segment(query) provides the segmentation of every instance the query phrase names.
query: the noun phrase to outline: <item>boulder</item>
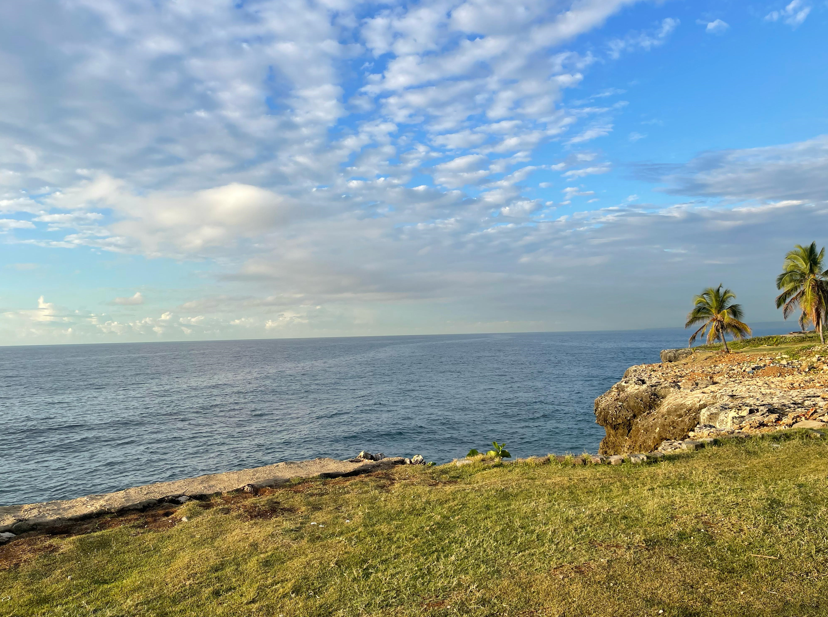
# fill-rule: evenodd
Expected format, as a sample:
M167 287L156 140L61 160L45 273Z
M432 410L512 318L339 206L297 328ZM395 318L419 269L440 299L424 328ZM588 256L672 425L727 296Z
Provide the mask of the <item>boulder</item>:
M812 420L806 420L795 423L792 428L801 429L816 429L825 428L828 424L824 422Z
M669 349L661 351L660 358L662 363L670 363L677 362L691 356L694 352L693 349L687 348L682 348L680 349Z
M703 396L694 391L684 391L669 383L661 382L650 383L634 377L627 377L595 400L596 421L605 428L606 434L600 445L599 452L604 455L653 451L664 439L682 439L698 424L700 411L710 404Z
M16 534L9 532L2 532L4 533L0 533L0 545L6 544L12 540L17 537Z

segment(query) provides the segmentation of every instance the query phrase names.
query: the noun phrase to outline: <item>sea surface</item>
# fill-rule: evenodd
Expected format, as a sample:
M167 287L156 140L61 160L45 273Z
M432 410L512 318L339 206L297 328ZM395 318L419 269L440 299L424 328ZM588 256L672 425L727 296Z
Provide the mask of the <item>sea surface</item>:
M142 484L317 457L350 458L362 450L401 456L421 455L438 463L464 456L470 448L485 449L493 439L504 443L513 456L595 452L604 432L594 421L593 402L634 364L658 362L660 349L686 346L687 332L678 329L616 332L419 336L56 346L0 347L0 505L27 503L114 491ZM786 325L755 329L755 334L785 332Z

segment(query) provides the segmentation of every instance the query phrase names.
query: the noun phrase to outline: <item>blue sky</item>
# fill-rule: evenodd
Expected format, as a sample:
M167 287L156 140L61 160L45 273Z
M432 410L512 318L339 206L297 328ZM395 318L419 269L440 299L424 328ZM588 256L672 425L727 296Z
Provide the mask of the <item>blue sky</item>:
M812 0L758 3L611 0L537 1L448 0L377 3L342 0L224 1L33 0L0 5L0 344L16 344L427 333L645 328L679 325L700 288L723 283L735 290L750 322L776 320L773 279L791 245L828 240L828 73L825 69L828 2Z

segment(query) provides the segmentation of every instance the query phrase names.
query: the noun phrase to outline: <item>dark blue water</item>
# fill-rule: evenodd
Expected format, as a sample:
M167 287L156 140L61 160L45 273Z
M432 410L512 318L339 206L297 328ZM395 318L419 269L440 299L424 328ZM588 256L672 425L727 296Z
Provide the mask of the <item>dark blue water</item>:
M68 498L121 489L141 484L322 456L344 459L363 449L406 456L422 453L428 461L445 462L496 440L505 441L513 457L596 450L604 430L594 423L593 400L616 382L630 365L657 361L660 349L686 345L686 333L680 329L635 332L428 336L0 348L0 505Z

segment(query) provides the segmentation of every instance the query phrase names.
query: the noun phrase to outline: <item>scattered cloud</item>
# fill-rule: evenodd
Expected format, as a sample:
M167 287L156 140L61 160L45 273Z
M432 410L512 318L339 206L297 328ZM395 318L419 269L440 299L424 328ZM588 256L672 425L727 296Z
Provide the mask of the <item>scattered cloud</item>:
M568 171L562 175L568 179L579 178L591 175L595 175L607 173L611 170L611 165L605 163L600 165L577 169L573 169Z
M796 201L817 203L825 201L828 194L828 136L821 136L810 140L784 145L736 150L727 150L707 152L681 166L657 166L653 168L639 167L641 177L662 182L666 185L664 189L669 194L717 198L733 201L755 200L763 202L781 202Z
M564 195L565 200L571 200L572 197L579 196L589 196L594 195L594 191L585 191L578 187L567 187L561 191Z
M623 38L617 38L608 42L608 53L611 59L618 59L625 53L637 50L641 50L648 51L665 43L673 31L677 28L680 23L679 19L671 18L665 18L656 29L648 31L631 32Z
M527 1L517 10L508 2L472 0L370 5L302 0L159 7L152 3L30 1L0 4L0 104L0 229L4 246L22 245L26 251L74 249L74 257L138 263L155 258L174 268L192 268L194 289L167 303L161 294L145 303L143 282L119 281L127 296L95 298L103 313L64 307L56 290L14 291L23 308L0 313L0 334L4 341L126 340L242 336L291 336L457 330L456 323L502 323L503 314L534 327L561 327L546 321L562 281L590 297L586 305L601 306L594 289L634 300L635 283L662 280L665 250L680 261L665 284L689 284L712 273L699 265L703 256L731 247L743 264L762 262L760 237L773 247L825 222L826 138L766 148L709 152L680 165L637 165L638 176L689 202L654 206L601 193L601 201L615 206L579 212L598 200L587 177L610 172L619 165L592 140L610 135L627 102L610 99L636 87L631 81L590 93L589 76L608 59L664 46L680 23L671 17L618 37L616 16L636 0ZM810 5L795 0L768 20L796 25L806 19ZM560 203L534 199L552 186L553 171L562 179ZM595 316L574 311L564 327L591 328ZM96 264L84 264L78 279L94 276ZM589 32L588 45L571 44ZM624 132L631 143L646 135ZM613 326L635 327L635 317ZM562 216L555 207L576 204Z
M117 297L113 300L113 304L123 306L135 306L144 304L144 297L140 292L136 292L133 296L125 297Z
M0 233L6 231L17 229L34 229L35 225L29 221L24 220L10 219L0 219Z
M780 21L794 28L802 24L811 12L811 6L802 0L793 0L782 9L772 11L765 16L765 21L774 22Z
M567 140L567 144L572 145L582 143L601 137L608 136L612 131L613 127L612 123L603 125L590 127L577 135Z

